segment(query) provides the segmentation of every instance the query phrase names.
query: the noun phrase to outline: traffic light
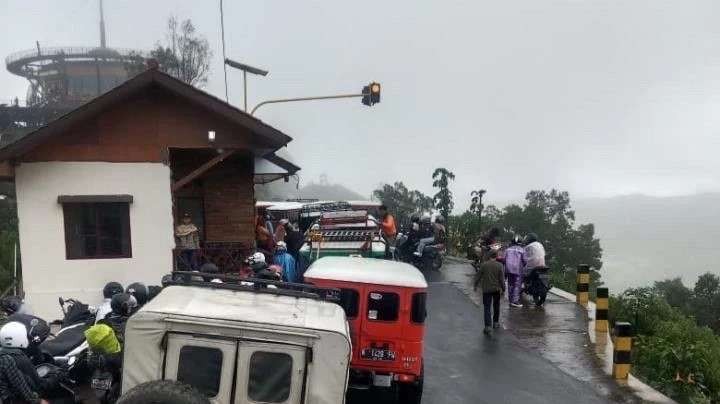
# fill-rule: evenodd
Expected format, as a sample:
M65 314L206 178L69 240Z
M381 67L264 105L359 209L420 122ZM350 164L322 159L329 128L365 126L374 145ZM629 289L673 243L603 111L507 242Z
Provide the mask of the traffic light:
M381 85L376 82L371 82L368 86L364 86L362 92L363 96L362 98L362 102L364 105L371 106L380 102Z

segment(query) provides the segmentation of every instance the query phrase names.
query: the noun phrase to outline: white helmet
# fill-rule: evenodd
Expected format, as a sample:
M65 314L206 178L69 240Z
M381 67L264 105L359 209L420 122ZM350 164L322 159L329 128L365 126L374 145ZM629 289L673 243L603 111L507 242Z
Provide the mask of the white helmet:
M253 264L265 263L265 256L262 252L256 252L250 257L249 261L252 265Z
M27 348L29 345L28 332L26 326L19 322L13 321L6 324L0 328L0 345L5 348Z

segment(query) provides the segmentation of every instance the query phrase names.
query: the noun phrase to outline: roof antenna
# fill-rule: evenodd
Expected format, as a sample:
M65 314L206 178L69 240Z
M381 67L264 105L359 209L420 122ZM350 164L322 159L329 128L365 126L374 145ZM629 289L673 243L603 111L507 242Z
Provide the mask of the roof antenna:
M99 0L100 20L100 44L101 48L106 48L106 34L104 18L103 4L103 0Z

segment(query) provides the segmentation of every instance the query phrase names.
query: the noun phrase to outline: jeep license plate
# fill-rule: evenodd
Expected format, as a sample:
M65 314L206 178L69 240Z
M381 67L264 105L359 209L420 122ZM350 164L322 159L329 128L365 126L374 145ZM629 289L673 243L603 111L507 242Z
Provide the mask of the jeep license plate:
M110 390L112 380L110 379L103 379L93 378L91 382L91 387L96 390Z
M384 349L372 348L367 348L362 350L361 355L363 359L371 360L376 361L391 361L395 360L395 353L389 350Z

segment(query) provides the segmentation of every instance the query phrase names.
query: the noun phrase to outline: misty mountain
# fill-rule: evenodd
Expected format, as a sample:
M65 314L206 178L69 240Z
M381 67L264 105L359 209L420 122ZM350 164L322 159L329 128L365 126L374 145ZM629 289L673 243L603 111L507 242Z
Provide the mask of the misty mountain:
M255 187L256 197L259 200L275 200L298 199L311 199L341 201L358 200L366 200L368 198L340 184L331 184L326 182L316 183L312 182L297 189L297 183L292 180L287 183L280 181L276 181L266 185Z
M720 194L701 194L697 195L670 197L654 197L639 195L577 200L573 203L579 224L589 222L596 224L596 231L604 250L602 275L612 294L628 287L651 285L653 281L680 276L686 285L693 286L698 275L705 272L720 273L720 250L717 245L720 240Z

